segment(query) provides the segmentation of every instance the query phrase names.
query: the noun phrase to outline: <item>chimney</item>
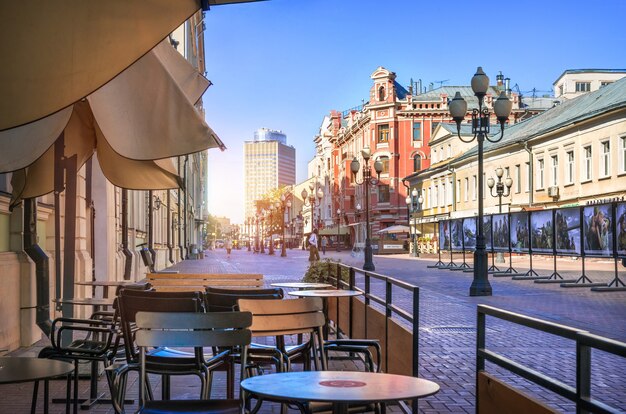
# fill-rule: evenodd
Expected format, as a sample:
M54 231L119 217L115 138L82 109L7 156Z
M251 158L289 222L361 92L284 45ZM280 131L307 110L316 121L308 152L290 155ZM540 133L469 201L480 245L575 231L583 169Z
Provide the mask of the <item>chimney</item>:
M509 79L508 77L504 79L505 83L505 91L507 95L509 95L511 94L510 83L510 77Z
M503 82L504 76L503 76L501 71L499 71L499 73L496 77L497 82L497 86L498 90L501 90L503 86Z
M422 93L422 81L420 78L418 81L419 88L417 88L418 92L418 93Z
M430 84L429 82L429 87L428 87L429 89L427 90L431 91L433 90L434 84L432 81Z

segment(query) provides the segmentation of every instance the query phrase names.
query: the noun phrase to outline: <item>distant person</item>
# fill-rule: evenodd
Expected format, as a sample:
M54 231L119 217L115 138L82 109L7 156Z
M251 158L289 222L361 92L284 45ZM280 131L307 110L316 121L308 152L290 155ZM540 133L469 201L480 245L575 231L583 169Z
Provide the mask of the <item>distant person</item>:
M230 238L226 239L226 240L224 245L227 252L227 258L230 258L230 256L232 248L232 242Z
M308 239L309 247L309 253L310 251L309 260L310 262L317 261L321 260L320 259L318 248L318 230L314 229L312 233L310 235Z
M321 244L323 255L325 255L326 251L327 243L328 245L328 240L326 236L322 236L321 240Z

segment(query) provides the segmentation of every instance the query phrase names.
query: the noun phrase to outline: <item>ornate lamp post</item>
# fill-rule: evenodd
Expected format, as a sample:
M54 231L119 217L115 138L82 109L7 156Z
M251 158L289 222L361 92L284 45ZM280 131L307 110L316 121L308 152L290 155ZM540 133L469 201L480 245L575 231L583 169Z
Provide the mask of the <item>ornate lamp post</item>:
M508 174L503 183L502 179L504 171L501 167L497 167L495 171L496 172L497 182L491 176L487 180L487 186L489 187L491 196L498 198L499 213L502 213L502 197L509 197L513 181ZM497 252L496 261L498 263L504 263L504 253L500 251ZM495 194L494 191L494 185L495 187ZM494 265L493 267L497 270Z
M503 138L505 124L511 112L512 104L503 91L494 103L494 111L501 128L501 134L496 140L489 139L490 115L488 108L483 108L483 102L489 86L489 79L479 66L471 81L472 90L478 99L478 108L473 109L471 114L473 139L466 140L461 137L461 123L465 118L467 111L467 103L457 91L453 99L449 104L449 112L456 123L458 136L461 141L468 143L476 139L478 147L478 227L474 257L474 275L472 284L469 291L470 296L492 296L492 289L488 279L487 268L488 262L487 258L483 225L483 144L485 139L494 143L499 141Z
M317 222L315 216L316 196L318 201L317 205L321 205L321 201L324 195L323 191L319 185L311 181L309 184L310 193L305 189L302 190L301 195L304 201L309 200L309 205L311 209L311 219L312 227L317 227L318 229L321 219L321 210L318 214ZM317 193L315 190L316 186L318 188Z
M421 209L421 204L423 201L423 199L416 188L414 188L411 193L411 194L406 197L406 203L413 219L413 224L412 241L413 249L411 256L414 257L419 257L419 253L417 247L417 231L416 224L415 219L416 221L415 213ZM409 227L411 224L409 221Z
M364 160L364 167L362 173L362 182L359 183L356 176L360 169L360 164L356 157L353 158L350 165L352 173L355 175L355 182L358 184L365 184L365 194L366 230L365 255L363 269L369 271L375 270L375 267L373 263L373 256L370 237L370 219L369 212L370 208L369 203L369 185L378 185L378 179L371 177L371 172L369 164L371 153L369 146L365 146L361 151L361 154ZM383 168L382 163L377 159L374 163L374 168L378 178Z
M338 208L336 211L337 215L337 242L336 251L339 252L341 251L340 246L340 233L341 213L341 209Z
M268 225L269 233L269 248L268 255L274 255L273 236L273 221L274 211L276 208L274 204L270 203L269 210L270 208L269 215L269 221Z
M261 213L261 218L260 216L261 224L261 230L260 237L261 235L260 244L260 253L264 254L265 253L264 244L265 236L264 227L264 223L266 216L266 210L262 208Z

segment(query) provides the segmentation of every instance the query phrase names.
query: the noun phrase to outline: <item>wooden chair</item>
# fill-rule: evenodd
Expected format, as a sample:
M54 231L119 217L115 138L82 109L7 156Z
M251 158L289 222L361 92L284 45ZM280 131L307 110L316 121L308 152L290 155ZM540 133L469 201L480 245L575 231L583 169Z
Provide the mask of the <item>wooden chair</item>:
M244 396L242 392L239 399L213 400L209 399L191 400L147 400L145 383L147 378L147 356L149 347L196 347L196 352L201 352L202 347L238 347L242 350L241 379L246 378L246 368L247 348L251 340L251 332L247 328L251 325L252 315L248 312L183 313L167 312L163 313L147 312L138 312L136 316L137 331L135 340L140 352L139 357L140 370L139 385L139 414L190 413L213 413L228 414L242 413Z

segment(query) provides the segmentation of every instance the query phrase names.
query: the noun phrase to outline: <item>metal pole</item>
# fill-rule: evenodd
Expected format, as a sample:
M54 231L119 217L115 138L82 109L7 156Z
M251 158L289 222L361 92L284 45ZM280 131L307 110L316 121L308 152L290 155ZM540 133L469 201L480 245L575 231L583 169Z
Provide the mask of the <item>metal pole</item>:
M373 263L373 255L370 237L370 203L369 199L370 197L369 184L370 176L369 161L367 161L365 167L364 173L365 179L366 201L365 199L366 209L366 236L364 256L364 262L363 269L369 271L374 271L375 267Z
M340 222L341 220L340 213L338 214L337 233L337 242L336 251L339 252L340 252Z
M283 206L282 227L282 244L281 257L285 257L287 256L286 252L285 239L285 222L284 220L286 208L285 204L283 202Z
M488 279L488 272L487 274L488 265L483 224L483 155L483 145L485 137L484 129L489 121L487 115L483 116L482 111L482 98L479 98L479 107L476 122L479 128L477 136L478 148L478 227L476 246L474 254L474 277L469 291L470 296L492 296L492 289Z

